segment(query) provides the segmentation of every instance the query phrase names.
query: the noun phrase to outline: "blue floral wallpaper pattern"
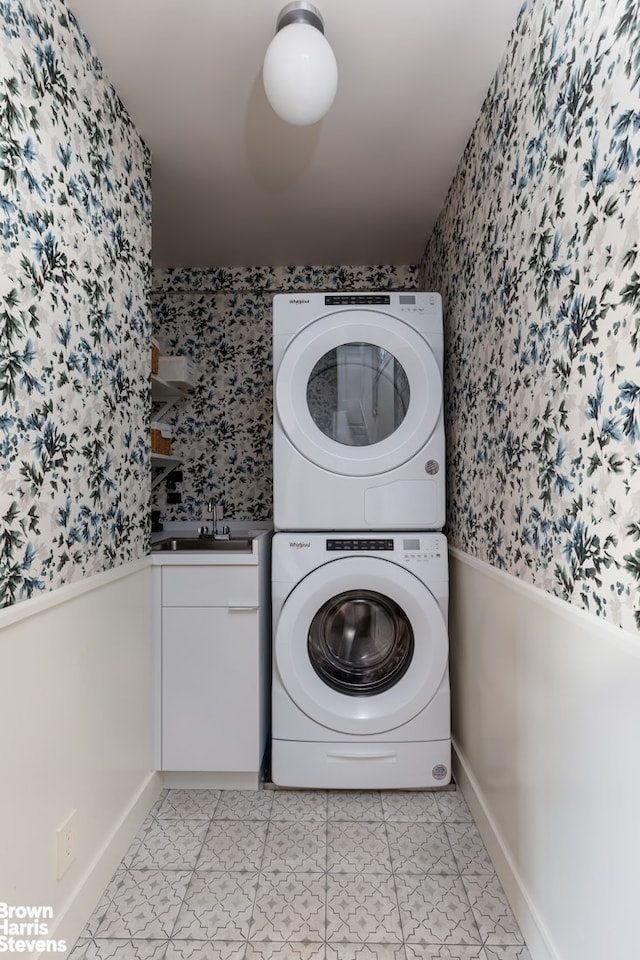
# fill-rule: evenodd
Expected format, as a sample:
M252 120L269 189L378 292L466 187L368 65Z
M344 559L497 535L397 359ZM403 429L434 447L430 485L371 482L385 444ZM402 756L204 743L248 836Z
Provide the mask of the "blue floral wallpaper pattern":
M449 497L449 540L454 546L627 629L640 627L640 15L637 0L535 0L524 7L424 254L422 282L442 293L446 327Z
M340 266L334 267L293 266L280 268L182 269L155 271L153 296L154 333L161 342L161 352L190 355L198 369L197 385L189 397L173 406L164 418L173 429L172 455L182 459L182 481L175 486L183 502L168 505L166 481L154 489L154 506L169 520L204 518L204 506L210 497L222 506L226 516L237 519L270 520L272 515L272 298L276 292L333 289L365 290L392 289L417 289L418 266Z
M149 465L148 429L149 389L146 368L150 330L148 299L151 276L150 157L74 19L61 0L0 1L0 410L0 605L5 606L144 555L148 539Z
M270 297L282 291L343 290L417 289L419 265L394 266L384 265L362 266L306 266L215 268L208 269L188 268L175 268L155 270L153 283L155 295L186 293L199 291L204 293L252 291L269 293Z

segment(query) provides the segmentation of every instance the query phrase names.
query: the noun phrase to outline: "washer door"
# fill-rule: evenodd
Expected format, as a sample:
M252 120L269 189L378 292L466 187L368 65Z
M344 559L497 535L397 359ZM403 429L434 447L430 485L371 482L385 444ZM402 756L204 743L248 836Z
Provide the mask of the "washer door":
M397 318L371 311L341 311L315 321L300 332L288 345L276 374L274 395L276 410L284 431L292 444L306 459L335 474L354 476L369 476L386 472L405 463L426 443L438 422L442 399L442 380L437 360L427 342L412 328Z
M439 606L427 587L407 570L385 559L359 556L332 560L303 578L285 601L275 630L274 657L285 689L298 707L314 721L334 731L347 734L379 734L405 724L425 708L439 688L448 664L448 632Z

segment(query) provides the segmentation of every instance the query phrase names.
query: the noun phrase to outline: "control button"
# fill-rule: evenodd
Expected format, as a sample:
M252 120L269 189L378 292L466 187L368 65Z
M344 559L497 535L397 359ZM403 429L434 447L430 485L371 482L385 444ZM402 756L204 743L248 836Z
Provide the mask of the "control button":
M336 551L347 552L366 551L370 552L379 551L394 551L394 542L392 538L378 539L343 539L331 538L326 540L326 547L327 551Z

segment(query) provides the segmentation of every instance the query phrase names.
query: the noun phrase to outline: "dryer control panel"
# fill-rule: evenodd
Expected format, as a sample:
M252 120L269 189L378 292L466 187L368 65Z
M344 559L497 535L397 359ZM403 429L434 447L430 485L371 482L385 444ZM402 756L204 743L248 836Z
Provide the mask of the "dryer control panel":
M289 340L308 324L334 314L339 314L343 323L347 318L355 319L360 314L394 317L415 326L422 334L442 334L442 301L439 293L431 291L349 292L325 292L275 294L273 300L273 330L275 342L283 335Z
M346 305L355 306L378 305L391 305L391 297L387 294L325 294L324 299L325 305ZM415 302L415 295L412 300Z

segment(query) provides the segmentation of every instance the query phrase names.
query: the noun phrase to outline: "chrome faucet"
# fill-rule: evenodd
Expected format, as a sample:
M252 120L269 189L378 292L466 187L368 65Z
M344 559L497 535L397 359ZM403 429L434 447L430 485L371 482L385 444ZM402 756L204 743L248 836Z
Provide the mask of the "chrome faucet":
M206 501L205 512L205 520L212 520L211 528L208 522L204 523L199 529L199 534L202 536L209 536L215 533L216 519L216 506L212 497Z
M206 515L212 519L212 528L210 533L208 525L201 528L200 533L206 535L212 535L216 539L228 539L230 535L230 531L228 525L222 525L223 514L221 506L214 502L213 497L207 501L206 508Z

